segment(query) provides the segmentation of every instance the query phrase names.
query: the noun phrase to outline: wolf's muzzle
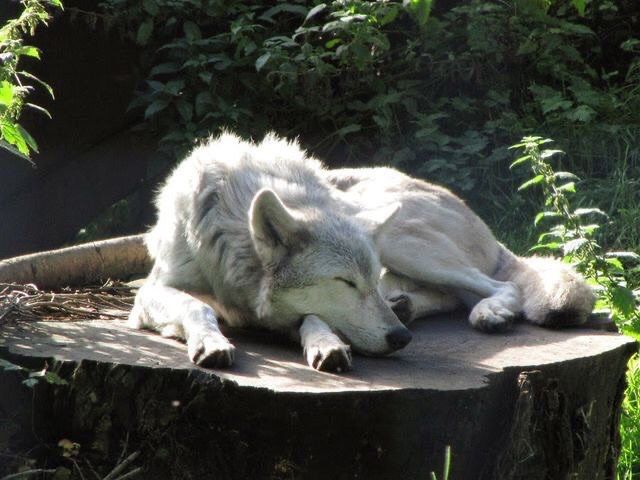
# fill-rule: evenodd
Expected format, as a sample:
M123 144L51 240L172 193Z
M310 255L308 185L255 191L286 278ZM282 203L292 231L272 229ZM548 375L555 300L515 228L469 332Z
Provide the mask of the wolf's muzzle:
M404 348L410 342L412 338L412 334L407 328L401 327L397 327L390 331L385 337L388 344L393 350L398 350Z

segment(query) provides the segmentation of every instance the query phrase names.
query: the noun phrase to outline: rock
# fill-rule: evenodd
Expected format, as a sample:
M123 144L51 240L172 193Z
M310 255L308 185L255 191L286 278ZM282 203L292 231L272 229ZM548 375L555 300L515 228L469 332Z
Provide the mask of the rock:
M0 371L0 414L18 426L1 447L15 455L41 443L55 445L62 437L81 444L78 459L86 459L106 473L113 468L126 449L143 452L135 466L144 468L143 479L355 479L427 479L432 470L441 478L445 447L450 444L452 453L451 479L614 479L618 447L618 427L627 360L637 350L633 339L609 332L585 330L547 330L519 323L510 334L486 335L468 328L462 312L416 322L412 327L415 339L408 347L387 358L354 357L354 371L339 375L313 371L305 364L300 348L265 333L228 332L237 348L235 365L227 370L206 370L190 365L184 344L147 332L131 331L120 321L54 322L21 322L0 326L0 357L23 368ZM21 383L29 371L41 370L45 364L55 382L39 381L32 391Z

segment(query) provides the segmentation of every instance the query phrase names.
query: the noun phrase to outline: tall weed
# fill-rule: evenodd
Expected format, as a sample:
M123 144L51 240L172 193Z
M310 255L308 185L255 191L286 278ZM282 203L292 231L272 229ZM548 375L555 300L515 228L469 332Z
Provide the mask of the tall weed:
M602 222L608 222L608 216L598 208L574 208L571 196L576 193L576 186L581 180L572 173L565 171L555 171L551 164L552 159L565 153L559 150L541 148L553 140L531 136L523 138L521 143L510 147L522 150L524 154L511 164L512 168L522 164L528 164L533 175L518 188L522 190L538 185L542 191L544 199L544 208L535 215L534 225L546 224L547 228L538 238L531 251L546 251L559 254L565 262L572 264L580 271L595 288L599 298L595 307L610 314L614 321L624 330L640 332L640 310L637 305L640 298L640 255L634 252L626 251L606 252L597 241L596 234L600 230Z

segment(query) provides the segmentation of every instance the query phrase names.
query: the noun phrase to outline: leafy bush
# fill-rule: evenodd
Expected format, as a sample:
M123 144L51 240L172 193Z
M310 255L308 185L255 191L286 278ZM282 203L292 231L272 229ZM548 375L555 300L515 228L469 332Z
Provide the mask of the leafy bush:
M510 155L506 146L530 130L553 135L573 156L566 160L574 170L588 177L606 178L613 169L623 176L640 165L640 39L640 6L632 0L611 0L538 2L534 0L443 2L431 7L431 0L384 1L341 0L322 3L297 0L245 2L232 0L103 0L103 8L127 36L142 46L147 80L132 103L153 127L163 132L163 143L178 154L194 140L226 127L255 138L270 130L302 138L304 144L321 156L337 163L387 163L462 191L471 201L489 208L500 222L520 221L514 213L533 205L514 194L514 180L498 176ZM611 212L632 215L640 194L627 189ZM609 191L617 186L607 180L597 188Z
M47 4L62 9L61 0L22 0L23 9L18 18L11 19L0 28L0 147L8 150L27 159L32 151L38 151L37 141L18 122L23 107L27 106L48 115L47 111L36 105L26 102L25 97L34 88L24 84L25 80L34 81L44 87L53 97L53 92L49 86L28 72L19 69L22 57L40 58L40 52L37 48L24 44L23 35L34 35L37 26L41 24L47 24L50 16L46 8Z
M163 139L173 145L181 145L225 126L255 136L273 128L293 134L317 132L318 140L328 144L359 132L388 131L397 105L403 98L417 95L409 83L387 77L387 73L400 71L416 57L417 42L413 41L428 17L429 1L397 2L335 2L308 7L306 2L250 3L234 1L182 1L148 0L142 3L125 0L109 0L105 5L109 11L126 19L129 23L129 34L152 51L149 79L134 104L144 107L146 119L156 118L167 134ZM408 77L415 75L417 69L411 68ZM402 25L406 29L391 36Z

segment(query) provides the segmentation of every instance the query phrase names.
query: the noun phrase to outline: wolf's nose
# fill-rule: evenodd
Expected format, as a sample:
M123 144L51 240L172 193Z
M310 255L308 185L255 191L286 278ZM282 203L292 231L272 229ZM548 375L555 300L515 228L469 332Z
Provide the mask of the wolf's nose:
M412 339L412 335L408 329L401 327L397 327L390 331L386 336L386 340L389 346L395 350L398 350L405 347Z

